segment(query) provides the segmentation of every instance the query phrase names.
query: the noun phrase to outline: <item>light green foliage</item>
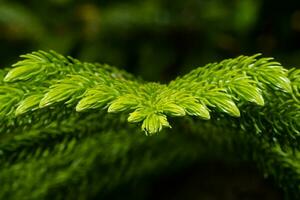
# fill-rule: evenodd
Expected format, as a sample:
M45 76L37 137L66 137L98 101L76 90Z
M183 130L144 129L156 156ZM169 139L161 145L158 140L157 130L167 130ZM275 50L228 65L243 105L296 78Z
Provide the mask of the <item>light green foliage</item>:
M4 116L9 114L13 112L13 110L20 99L22 95L24 95L23 91L20 89L4 85L1 85L0 88L0 103L1 101L0 107L1 113L0 111L0 116Z
M78 112L88 109L94 109L104 107L104 106L118 95L118 91L116 91L112 90L109 86L98 86L98 87L87 89L85 93L83 98L79 101L76 107L76 111L80 111Z
M147 117L147 113L141 109L138 109L134 111L135 112L130 113L128 118L128 122L132 122L134 123L142 121Z
M58 102L66 101L66 104L68 104L75 100L74 97L76 97L80 96L85 92L86 88L93 84L89 79L83 76L79 75L74 75L69 78L64 79L56 84L51 86L48 91L41 100L39 106L42 108Z
M35 109L38 109L40 103L43 97L43 95L39 94L35 94L37 95L32 95L28 97L21 101L16 109L15 114L17 116L25 113L29 111L31 111Z
M232 92L236 94L245 100L255 103L261 106L265 105L264 104L264 100L261 93L261 89L257 87L254 86L255 82L251 80L252 84L250 84L248 79L241 79L243 80L238 80L236 84L231 88Z
M168 147L158 148L159 154L173 148L170 160L175 160L179 157L192 161L201 151L221 158L229 154L238 159L256 162L266 175L270 175L291 197L299 195L300 189L299 157L300 129L300 70L296 69L287 70L278 63L269 58L258 58L259 55L238 57L200 67L168 84L150 83L136 79L130 74L109 66L82 62L53 52L40 51L23 56L24 60L18 62L11 70L6 69L1 71L3 79L0 86L0 129L2 133L0 143L0 158L1 162L0 179L5 183L0 197L20 197L28 191L35 191L31 195L32 199L43 199L53 189L68 187L69 184L77 184L97 166L110 166L110 163L122 163L122 168L126 171L125 175L114 175L115 171L111 168L105 180L100 178L101 182L100 187L91 189L99 192L115 176L117 181L111 181L114 186L122 183L149 170L159 168L161 164L167 164L162 159L152 163L152 156L134 160L139 166L142 162L140 174L137 168L128 166L127 154L142 148L140 144L151 145L152 138L144 138L137 134L130 139L131 132L135 133L139 131L128 123L138 123L146 135L152 135L172 126L177 135L177 142L186 139L181 133L193 133L198 139L190 147L188 142L176 150L178 143L169 141L174 135L162 133L155 137L170 138L159 140L153 139L154 144L163 146L168 139ZM233 134L206 135L206 126L229 130ZM91 190L87 182L80 184L82 191ZM182 121L173 125L168 121L185 116ZM21 182L11 183L21 175L29 184ZM37 181L41 182L41 189L35 190L33 188ZM75 198L71 193L67 195L69 199ZM65 166L60 170L55 170L57 166ZM147 152L151 154L155 150L150 148ZM289 175L282 175L284 171L289 171ZM105 147L109 144L113 144L114 148ZM192 116L196 120L192 121L188 116ZM243 155L238 155L239 151L244 151ZM129 133L127 139L123 132ZM39 179L33 179L35 173ZM25 190L17 190L22 186ZM52 171L47 176L47 170ZM108 142L109 138L116 139ZM58 192L53 195L62 195ZM203 144L199 145L200 140Z
M192 116L196 116L202 119L206 119L206 120L210 119L210 114L208 108L202 104L198 102L196 98L191 96L183 96L179 98L181 99L177 99L177 103L181 105L185 110L187 114Z
M188 115L195 116L206 120L210 119L210 112L217 113L225 113L233 117L241 117L240 109L255 103L257 110L269 110L268 101L266 106L264 101L273 95L286 96L297 96L299 91L293 92L291 83L288 77L288 71L270 58L256 58L260 55L243 56L233 59L228 59L218 63L213 63L196 69L182 77L175 80L166 85L155 83L145 83L135 79L131 75L106 65L84 63L72 58L67 58L52 51L50 52L39 51L23 56L24 60L17 62L4 78L6 87L16 90L21 90L17 99L12 97L5 107L5 113L25 114L29 111L37 110L62 104L79 112L95 109L106 109L111 113L125 112L129 114L128 122L142 123L142 129L147 133L151 134L161 131L163 127L170 127L167 117L178 117ZM252 125L257 126L259 130L265 128L255 119L250 117L252 113L244 113L242 119L250 118ZM286 124L296 119L285 118L273 128L290 129ZM264 116L267 121L274 122L271 116ZM5 102L7 98L4 93L1 97ZM293 129L298 130L298 121ZM298 114L289 116L297 119ZM297 98L291 101L292 105ZM296 138L292 133L291 138ZM15 117L10 114L10 118Z
M152 134L161 131L163 127L170 127L170 126L166 118L166 116L159 114L148 114L143 122L142 126L142 130L143 130L147 133Z
M17 79L22 80L26 80L28 79L35 74L39 74L43 69L42 67L36 64L30 65L29 63L28 65L22 66L11 70L6 76L4 80L5 81L13 81Z
M136 108L134 107L138 106L139 102L135 97L135 96L130 94L128 95L124 95L117 98L113 101L111 103L108 108L108 112L118 112L127 110L129 108Z

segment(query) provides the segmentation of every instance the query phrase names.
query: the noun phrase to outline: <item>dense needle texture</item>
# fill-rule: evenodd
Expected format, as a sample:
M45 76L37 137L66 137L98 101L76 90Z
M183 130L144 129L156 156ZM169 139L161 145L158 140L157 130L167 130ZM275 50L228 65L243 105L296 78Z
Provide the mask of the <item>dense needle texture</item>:
M189 73L166 84L143 81L124 71L104 64L82 62L73 58L63 56L53 51L39 51L21 56L22 59L11 67L0 71L0 169L0 199L84 199L108 196L120 187L131 187L136 181L141 180L154 174L157 176L171 169L175 170L206 157L222 159L231 157L237 160L254 162L266 177L270 177L284 190L286 198L294 198L300 195L300 70L285 68L271 58L265 58L258 54L253 56L242 56L197 68ZM154 135L149 138L144 135Z

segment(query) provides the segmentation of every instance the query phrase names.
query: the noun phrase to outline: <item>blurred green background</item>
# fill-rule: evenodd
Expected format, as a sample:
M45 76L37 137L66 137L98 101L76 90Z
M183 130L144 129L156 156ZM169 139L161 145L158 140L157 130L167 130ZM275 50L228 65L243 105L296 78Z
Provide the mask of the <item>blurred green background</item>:
M18 55L40 49L54 49L60 53L69 55L87 61L94 61L111 64L127 70L148 80L166 82L181 74L185 73L194 68L210 62L218 61L225 58L237 56L242 54L247 55L258 53L274 57L288 67L294 67L300 64L300 1L244 0L182 0L118 0L110 1L100 0L96 1L72 0L50 0L46 1L34 0L20 1L6 0L0 0L0 63L2 67L10 65L18 59Z
M18 56L32 51L52 49L66 55L70 55L84 61L106 63L117 66L142 77L146 80L153 81L167 82L189 71L193 68L230 57L259 53L274 57L287 68L300 66L300 0L277 1L271 0L149 0L105 0L92 1L76 0L50 0L46 1L36 0L17 1L9 0L0 0L0 67L7 67L18 60ZM173 195L174 199L181 199L180 194L194 194L195 190L191 186L199 183L198 179L207 181L207 185L201 181L201 185L206 185L211 194L225 196L224 192L235 191L240 187L240 182L253 185L254 189L246 189L248 196L236 199L253 199L256 193L267 195L265 199L281 199L272 183L265 182L257 171L248 170L248 166L241 167L237 170L227 166L209 164L202 166L208 174L186 176L184 171L181 177L191 177L195 176L194 181L183 180L186 184L183 189ZM170 185L170 192L162 193L162 199L171 195L174 188L178 190L179 186L173 185L177 180L170 180L157 185L163 189L154 188L155 192L168 191L165 185ZM186 169L190 171L197 172L197 169ZM201 192L200 199L205 199ZM221 170L224 174L218 175ZM215 185L209 182L218 182ZM213 165L216 170L211 170Z

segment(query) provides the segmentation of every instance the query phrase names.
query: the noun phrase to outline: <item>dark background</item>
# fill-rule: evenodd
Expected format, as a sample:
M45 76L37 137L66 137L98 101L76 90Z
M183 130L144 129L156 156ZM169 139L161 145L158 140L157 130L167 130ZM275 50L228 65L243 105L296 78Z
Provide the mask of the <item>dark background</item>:
M19 55L40 49L44 50L53 49L60 53L73 56L82 60L108 63L125 69L148 80L166 82L196 67L201 66L209 62L219 61L225 58L258 53L274 57L286 67L295 67L300 65L300 1L248 0L148 0L115 0L111 1L101 0L96 1L72 0L51 0L47 1L33 0L22 1L0 0L0 63L3 68L17 61Z
M96 1L72 0L51 0L47 1L35 0L20 1L0 0L0 68L8 67L19 59L19 55L37 50L45 50L52 49L66 55L70 55L84 61L107 63L124 69L150 81L168 82L177 76L186 73L194 68L230 57L260 53L266 56L274 57L287 68L300 66L300 1L254 0L125 0L100 0ZM182 199L254 199L281 199L281 194L270 181L263 180L262 176L252 166L244 165L235 167L219 164L207 163L200 166L205 173L199 174L199 166L188 169L178 174L164 177L153 188L154 199L158 192L161 198ZM198 192L197 184L206 189Z

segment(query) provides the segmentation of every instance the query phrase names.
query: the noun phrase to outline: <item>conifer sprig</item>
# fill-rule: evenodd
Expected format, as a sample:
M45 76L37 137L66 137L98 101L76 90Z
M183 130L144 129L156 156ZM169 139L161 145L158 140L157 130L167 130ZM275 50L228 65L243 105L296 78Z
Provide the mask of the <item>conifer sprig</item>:
M35 115L37 110L50 108L55 110L57 105L63 105L69 109L79 112L87 111L91 109L106 109L110 113L121 112L129 113L128 122L142 123L142 128L146 133L151 134L161 131L163 127L171 127L166 117L191 115L206 120L210 119L210 112L226 113L233 117L240 117L244 106L251 105L260 113L275 109L271 102L276 105L279 101L274 100L274 96L281 98L289 98L289 102L281 112L292 106L293 110L286 111L288 117L279 122L269 118L263 113L259 118L265 118L272 123L276 123L275 130L292 125L292 132L299 130L298 114L300 109L297 101L299 81L298 80L299 73L297 69L290 73L277 62L270 58L260 58L256 55L250 57L246 56L225 60L219 63L213 63L196 69L184 76L173 81L166 85L155 83L145 83L135 79L129 74L109 66L82 62L72 58L63 56L52 51L48 52L40 51L23 56L24 60L17 62L4 78L4 82L1 87L0 99L2 107L0 114L10 120L17 116L26 114ZM243 119L249 118L255 127L259 127L257 120L252 118L254 112L248 111L243 113ZM246 121L240 126L245 127ZM261 126L258 130L265 128ZM293 138L293 133L289 132ZM291 75L292 83L289 78ZM269 102L265 102L267 98Z
M87 194L94 196L101 190L111 191L119 185L147 174L168 168L170 162L177 163L180 158L182 164L210 156L223 159L230 155L238 160L254 161L265 174L273 179L286 191L286 195L292 199L300 195L299 150L300 136L300 69L287 70L271 58L260 58L259 55L238 57L200 67L168 84L145 82L123 71L110 66L83 62L54 52L39 51L26 55L10 69L0 69L0 178L2 185L0 197L8 199L21 198L29 194L31 199L45 199L53 197L72 199ZM169 138L169 134L163 133L156 137L150 138L141 137L136 129L126 122L139 123L146 134L154 134L166 127L171 127L170 117L192 116L180 120L173 126L176 133ZM78 194L60 192L71 185L78 187ZM104 174L95 174L99 167L108 171ZM215 133L214 128L222 129L222 135L220 130ZM96 183L97 187L92 188L91 183ZM40 183L39 189L34 187ZM17 181L21 176L23 180Z

